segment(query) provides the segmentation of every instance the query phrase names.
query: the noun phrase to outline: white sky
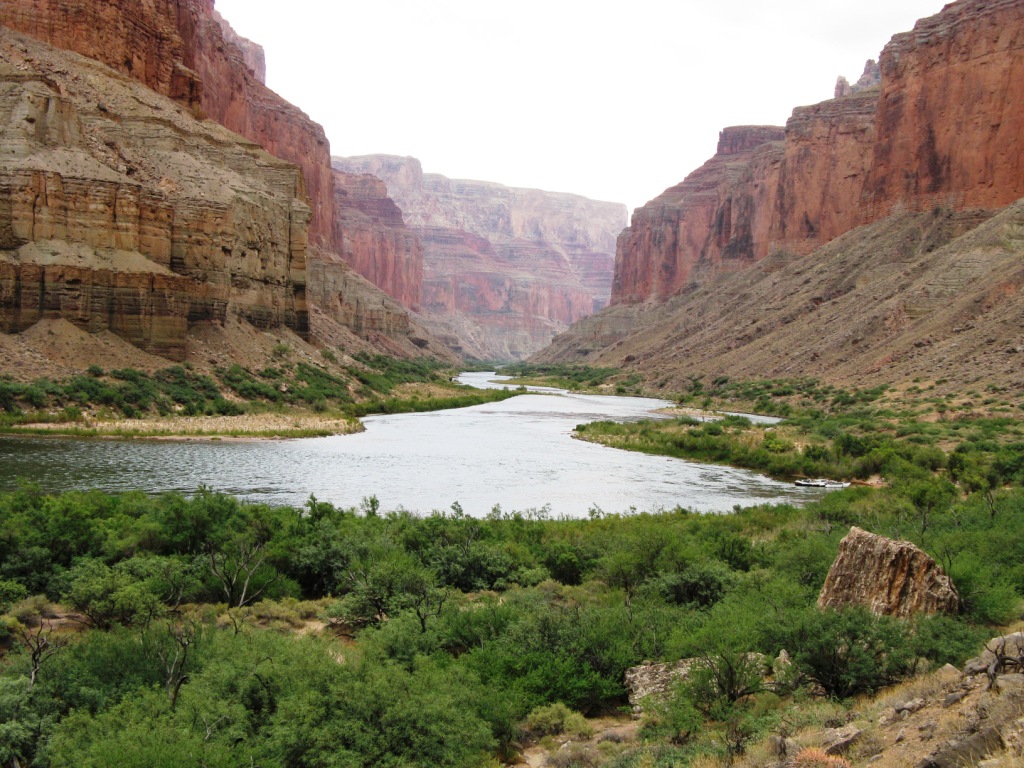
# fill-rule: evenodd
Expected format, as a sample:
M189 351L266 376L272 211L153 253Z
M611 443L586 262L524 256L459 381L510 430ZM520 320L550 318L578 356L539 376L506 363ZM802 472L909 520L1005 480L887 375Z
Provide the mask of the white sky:
M631 0L362 0L358 3L317 0L216 0L216 7L240 34L262 44L267 54L267 85L324 125L334 156L379 153L416 156L427 172L579 194L626 204L632 210L677 182L714 153L719 130L732 124L783 124L794 107L831 98L838 74L854 82L893 34L911 29L916 19L941 11L943 0Z

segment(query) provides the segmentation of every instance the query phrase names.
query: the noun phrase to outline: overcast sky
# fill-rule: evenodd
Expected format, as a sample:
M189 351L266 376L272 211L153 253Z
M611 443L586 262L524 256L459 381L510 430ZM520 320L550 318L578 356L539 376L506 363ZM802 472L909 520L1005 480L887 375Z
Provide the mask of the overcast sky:
M427 172L574 193L637 207L677 182L714 153L719 130L731 124L783 124L794 107L831 98L838 74L856 81L867 58L876 58L891 35L911 29L916 19L941 11L943 0L633 0L629 3L607 0L370 0L355 3L313 0L216 0L216 7L240 34L262 44L267 54L267 85L324 125L334 156L379 153L416 156Z

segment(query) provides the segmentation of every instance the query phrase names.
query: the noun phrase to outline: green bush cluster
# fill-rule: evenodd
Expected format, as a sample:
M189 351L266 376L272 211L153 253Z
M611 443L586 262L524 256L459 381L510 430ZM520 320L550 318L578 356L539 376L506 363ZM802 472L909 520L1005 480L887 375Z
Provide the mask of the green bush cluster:
M823 613L815 608L816 597L848 523L920 540L921 514L909 489L842 491L804 509L768 505L710 517L679 509L659 514L595 515L589 520L551 519L544 509L470 517L458 505L426 516L384 511L371 499L361 509L342 509L313 498L301 509L253 504L201 488L193 497L82 492L51 496L27 486L0 499L0 606L11 613L4 626L51 633L48 605L55 600L80 613L88 628L34 671L29 649L18 640L0 664L0 713L6 717L9 755L25 765L101 765L121 746L120 765L173 765L185 749L202 763L323 765L327 754L340 765L469 765L512 745L526 727L534 731L579 730L573 712L599 712L624 705L623 670L646 660L699 659L698 671L650 727L677 750L692 750L709 717L722 744L738 743L778 722L778 698L814 685L839 698L870 691L913 672L920 658L954 664L975 653L989 631L978 624L1005 619L1017 607L1024 584L1024 553L1010 542L1024 540L1024 490L981 493L930 510L925 532L931 551L946 563L965 597L966 617L923 619L910 624L857 612ZM321 608L333 631L356 639L356 647L291 632ZM793 661L780 690L764 691L762 669L785 648Z
M517 379L536 379L537 383L571 390L597 387L607 382L608 379L620 372L617 368L567 364L536 364L521 362L503 366L497 371L502 374L511 376ZM628 385L634 385L640 381L637 377L630 381Z

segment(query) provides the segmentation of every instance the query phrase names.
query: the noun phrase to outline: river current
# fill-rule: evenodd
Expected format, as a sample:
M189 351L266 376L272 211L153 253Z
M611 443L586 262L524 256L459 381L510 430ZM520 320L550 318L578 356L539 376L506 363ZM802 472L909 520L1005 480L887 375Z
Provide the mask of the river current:
M48 491L95 488L111 491L128 490L192 492L201 485L264 503L302 505L310 495L346 508L376 495L382 510L405 509L421 513L450 508L456 501L468 515L483 516L498 504L505 512L543 510L553 516L585 516L594 508L605 512L656 511L680 506L703 512L722 512L760 502L801 502L820 497L820 491L798 488L748 471L618 450L574 439L570 435L576 424L605 419L624 421L652 417L654 410L669 404L656 399L585 395L535 388L534 392L492 404L429 413L373 416L363 419L367 431L353 435L291 440L209 441L108 440L55 438L0 438L0 491L15 488L19 478L29 478ZM491 373L463 373L459 381L477 386L502 386Z

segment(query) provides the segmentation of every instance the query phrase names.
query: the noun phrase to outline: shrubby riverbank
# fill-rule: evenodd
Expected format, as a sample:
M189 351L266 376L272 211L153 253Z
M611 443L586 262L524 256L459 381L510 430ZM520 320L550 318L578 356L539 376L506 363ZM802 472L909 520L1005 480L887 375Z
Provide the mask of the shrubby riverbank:
M644 730L664 766L702 754L725 756L729 733L748 744L770 736L813 689L839 697L877 689L930 664L957 663L978 650L991 628L1016 616L1024 583L1024 490L1017 486L970 492L961 485L938 503L916 496L911 486L839 491L805 508L761 506L712 517L685 511L561 520L495 509L487 519L469 518L458 507L426 516L381 512L375 497L350 510L309 499L303 508L259 506L201 489L194 496L84 493L50 496L27 486L0 499L0 603L5 651L0 668L0 709L7 736L1 760L40 765L177 765L183 759L208 765L480 765L515 752L555 702L586 713L613 711L624 704L623 671L641 661L701 657L728 665L752 650L773 656L786 649L800 674L770 693L742 675L740 689L705 682L678 690L668 710L650 715ZM964 599L963 616L901 622L860 613L820 613L813 605L842 536L853 525L918 542L948 568ZM608 755L607 765L634 767L650 757L646 751ZM822 645L868 652L822 654Z

